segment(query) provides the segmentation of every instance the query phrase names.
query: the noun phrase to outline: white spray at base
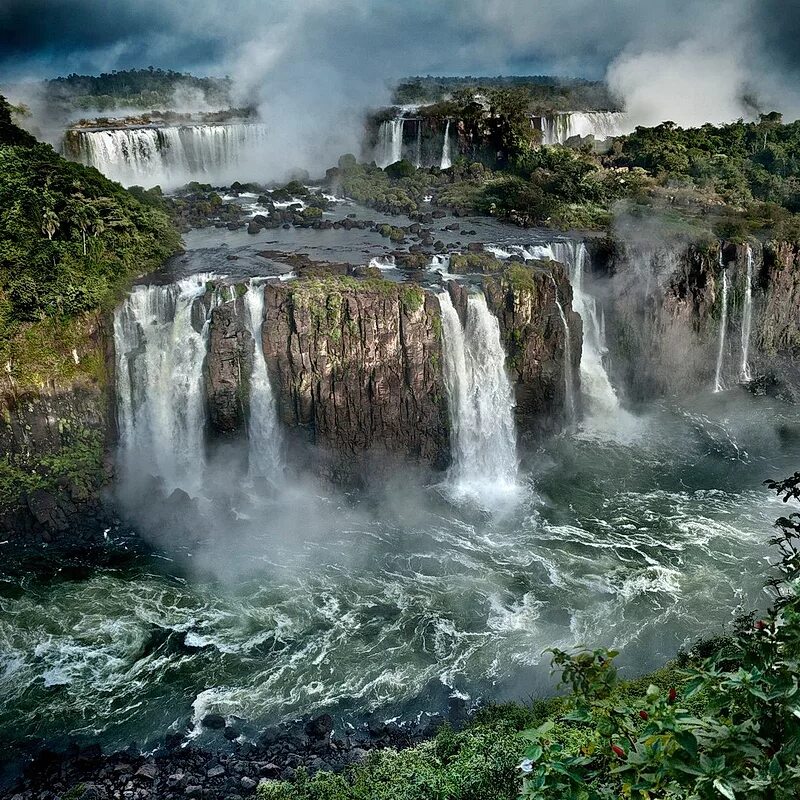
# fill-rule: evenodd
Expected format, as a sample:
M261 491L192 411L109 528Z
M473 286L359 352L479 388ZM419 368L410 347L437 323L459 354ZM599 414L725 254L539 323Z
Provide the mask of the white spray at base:
M204 443L205 408L202 383L202 367L207 350L208 319L202 306L193 307L196 299L204 293L211 275L199 274L167 286L150 285L136 287L114 314L114 327L120 459L123 474L152 474L162 477L168 489L181 488L192 494L202 487L205 460Z
M727 330L729 282L727 272L724 267L722 251L720 249L719 262L722 272L722 310L719 333L718 350L715 373L714 388L714 392L718 393L724 390L724 384L722 376L724 360Z
M752 291L753 269L753 255L751 247L748 243L746 250L746 280L744 296L742 327L741 356L740 378L741 382L751 382L752 376L749 361L749 352L752 324Z
M466 324L463 328L448 292L438 294L441 308L443 328L444 374L450 412L453 463L448 477L451 490L456 497L473 499L484 505L490 505L513 494L517 488L516 434L513 417L514 399L512 387L505 370L505 353L501 343L498 319L488 309L484 295L471 295L468 299Z
M251 280L244 298L248 329L253 337L255 347L250 385L250 405L248 423L248 460L250 476L277 479L283 472L283 445L274 396L269 379L263 348L262 333L262 326L264 318L264 284Z
M449 169L452 165L450 146L449 130L450 128L450 120L448 119L446 123L443 140L442 152L440 164L440 169L444 170Z

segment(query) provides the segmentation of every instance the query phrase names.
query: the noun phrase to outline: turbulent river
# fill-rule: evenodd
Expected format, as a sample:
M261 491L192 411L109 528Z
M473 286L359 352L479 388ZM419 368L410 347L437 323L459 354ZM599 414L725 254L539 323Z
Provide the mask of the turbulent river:
M738 613L764 605L770 525L784 507L761 486L764 478L785 476L795 469L800 419L797 410L739 389L619 412L616 426L588 424L522 455L515 489L486 509L455 497L442 485L425 485L404 474L369 496L339 496L299 478L286 479L270 490L246 482L233 488L209 475L202 483L207 523L197 534L205 543L189 557L164 529L160 552L117 567L47 579L9 579L0 584L0 726L11 748L42 738L64 744L69 736L117 747L155 744L170 727L201 733L200 719L212 711L237 719L245 734L276 720L327 710L355 720L369 713L412 720L421 710L445 711L453 699L521 699L553 689L546 647L616 646L629 676L659 666L687 642L719 631ZM202 271L212 259L211 238L227 235L242 257L230 267L250 271L246 235L208 230L193 237L182 267ZM285 236L318 236L318 232L285 231ZM351 249L364 261L365 250L357 240Z

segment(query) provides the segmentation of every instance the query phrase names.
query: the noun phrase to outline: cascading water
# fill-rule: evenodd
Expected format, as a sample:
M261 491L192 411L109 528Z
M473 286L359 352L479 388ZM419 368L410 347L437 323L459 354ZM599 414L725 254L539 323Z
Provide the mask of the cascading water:
M375 160L379 167L383 168L402 159L403 133L405 118L399 117L394 119L382 122L379 128Z
M450 168L452 164L449 131L450 127L450 122L449 118L446 122L443 139L442 152L440 163L440 169L444 170Z
M554 299L563 325L565 336L564 365L565 398L567 423L574 423L577 413L572 368L571 345L571 333L566 315L558 295L558 287L554 277L550 275L554 289Z
M114 333L116 360L117 408L120 437L120 462L124 473L154 474L163 478L169 490L181 488L191 493L199 489L203 481L205 408L202 387L202 368L207 348L208 318L198 320L195 300L205 292L209 274L199 274L167 286L137 286L114 314Z
M514 402L513 391L505 369L505 353L502 347L498 320L488 309L484 295L472 295L468 298L466 326L462 327L459 317L447 292L438 294L441 308L443 327L444 373L450 411L453 463L449 478L454 493L460 497L471 497L488 504L510 494L516 489L517 471L516 436L513 415Z
M752 291L753 269L753 255L751 246L748 244L746 248L746 279L744 297L742 325L740 380L744 382L751 382L752 376L749 361L749 352L752 324Z
M573 309L581 317L583 325L583 339L580 368L581 376L581 386L588 416L597 420L605 419L612 420L620 413L620 402L603 363L603 358L607 351L601 318L598 314L596 299L586 292L583 287L583 278L586 259L586 248L583 242L558 242L551 245L554 260L561 262L568 267L573 294Z
M720 248L719 262L722 272L722 311L720 323L719 335L718 352L716 364L714 386L714 392L718 393L724 390L723 372L725 351L727 330L729 282L727 272L724 267L722 251Z
M67 137L64 148L66 154L89 166L95 167L106 176L126 185L132 184L174 186L197 177L220 177L233 175L238 167L245 165L252 170L259 153L267 144L267 127L262 124L222 124L218 125L191 125L176 127L118 129L114 130L71 131Z
M415 160L414 164L416 168L420 168L422 165L422 121L421 119L417 121L417 130L415 150Z
M264 318L264 284L251 280L244 298L248 327L254 341L255 347L250 387L250 407L248 425L249 453L248 459L250 475L276 479L281 473L283 468L282 440L272 388L268 376L262 341L262 325Z
M539 125L542 132L542 143L546 145L563 144L570 138L574 136L584 137L589 136L602 140L610 137L623 135L631 130L626 116L623 112L565 112L539 117Z

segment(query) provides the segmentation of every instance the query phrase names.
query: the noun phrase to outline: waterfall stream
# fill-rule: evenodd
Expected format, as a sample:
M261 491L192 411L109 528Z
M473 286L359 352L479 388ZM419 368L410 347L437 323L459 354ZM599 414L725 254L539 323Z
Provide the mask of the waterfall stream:
M452 164L449 135L450 123L449 118L446 123L443 139L442 152L440 164L440 169L444 170L450 168Z
M742 325L740 380L746 383L752 381L752 376L749 361L749 352L752 324L752 291L753 269L753 258L752 247L748 244L746 250L746 279L744 297Z
M590 136L602 140L629 132L631 128L624 113L620 112L564 112L540 117L539 123L542 134L542 143L546 145L564 144L568 139L574 136L586 137Z
M571 341L571 334L567 318L562 305L559 299L558 288L555 278L550 274L554 289L554 298L563 326L565 334L564 361L564 371L566 416L567 422L570 424L575 421L577 413L574 383L572 372Z
M715 373L714 388L714 392L718 393L724 390L723 371L727 331L728 309L729 279L723 263L722 251L720 250L719 262L722 269L722 313L720 322L718 350Z
M584 242L555 242L551 246L554 259L567 266L573 293L573 309L581 317L583 325L583 338L580 367L582 392L587 415L590 419L611 421L620 413L620 402L603 363L603 358L607 352L602 317L598 312L596 298L584 290L584 274L587 252Z
M248 424L249 468L251 476L275 478L281 474L283 466L282 441L273 392L268 376L262 341L262 325L264 318L264 284L251 280L244 298L248 327L254 340L255 347L250 387L250 407Z
M262 124L222 124L218 125L190 125L177 127L139 128L71 132L65 148L70 155L85 164L96 167L104 175L125 185L139 184L148 187L157 184L164 186L175 186L196 177L217 178L231 174L240 166L246 166L251 171L267 140L267 127Z
M449 479L455 494L460 497L472 497L489 504L506 496L516 488L517 472L516 437L513 415L514 399L512 387L505 370L505 353L502 346L498 321L488 308L484 295L469 295L466 324L463 328L447 291L438 295L442 312L445 381L450 410L453 462Z
M120 461L123 470L161 476L170 490L179 487L191 493L198 490L203 481L205 407L202 382L202 367L206 355L208 326L207 318L197 319L195 300L203 294L210 274L199 274L167 286L150 285L136 287L115 313L114 322Z

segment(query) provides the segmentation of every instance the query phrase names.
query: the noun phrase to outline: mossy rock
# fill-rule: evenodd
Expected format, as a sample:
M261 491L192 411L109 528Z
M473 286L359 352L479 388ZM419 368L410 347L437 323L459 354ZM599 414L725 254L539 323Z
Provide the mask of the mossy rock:
M450 272L457 274L492 274L500 272L504 269L505 263L489 252L478 252L474 253L452 254L450 261Z

